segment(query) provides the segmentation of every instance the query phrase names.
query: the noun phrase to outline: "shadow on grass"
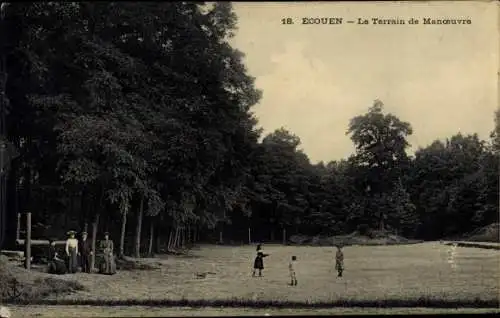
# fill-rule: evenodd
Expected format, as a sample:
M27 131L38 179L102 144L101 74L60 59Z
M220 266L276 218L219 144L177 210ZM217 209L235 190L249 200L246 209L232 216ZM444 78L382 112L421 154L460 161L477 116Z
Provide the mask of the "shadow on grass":
M12 301L5 303L19 305L35 305L52 306L56 305L71 306L140 306L163 307L225 307L240 308L244 307L249 308L308 308L312 309L340 307L358 307L365 308L369 307L384 308L402 308L415 307L438 308L498 308L500 305L499 299L484 300L480 299L468 300L443 300L428 298L420 298L413 300L392 299L382 300L368 301L345 299L327 302L320 302L308 301L304 302L286 301L275 301L239 299L217 300L186 300L188 299L174 300L159 299L139 300L134 299L126 300L76 300L62 299L58 300L38 299Z

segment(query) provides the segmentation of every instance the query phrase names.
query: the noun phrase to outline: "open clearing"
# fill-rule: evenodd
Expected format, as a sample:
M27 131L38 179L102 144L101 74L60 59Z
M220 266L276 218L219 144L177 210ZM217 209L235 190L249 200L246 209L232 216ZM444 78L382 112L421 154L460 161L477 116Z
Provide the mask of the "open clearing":
M326 302L341 299L360 300L376 300L383 299L414 300L422 297L446 300L499 299L500 275L499 271L500 253L495 250L457 247L451 262L449 252L451 247L437 242L410 245L386 246L354 246L344 248L346 276L338 279L334 268L334 247L303 247L272 245L264 245L264 250L271 255L265 259L264 277L251 278L251 272L255 250L255 246L244 246L238 247L205 245L191 251L189 256L171 256L144 261L162 264L159 269L146 271L122 271L113 276L80 274L62 276L63 279L78 280L86 286L87 290L64 296L52 296L51 299L105 300L144 299L200 300L204 299L219 300L236 299L257 301L264 300L311 302ZM299 287L288 286L288 261L292 255L298 256L297 272ZM196 278L196 272L215 272L202 279Z
M397 308L393 309L375 308L343 308L321 309L277 309L273 308L265 309L231 308L187 308L143 307L138 306L128 307L104 307L82 306L15 306L10 308L14 317L68 317L160 317L173 316L177 317L186 316L264 316L265 314L274 315L342 315L356 314L354 315L367 314L379 315L388 314L438 314L469 313L473 314L486 313L500 313L500 309L444 309L422 308Z

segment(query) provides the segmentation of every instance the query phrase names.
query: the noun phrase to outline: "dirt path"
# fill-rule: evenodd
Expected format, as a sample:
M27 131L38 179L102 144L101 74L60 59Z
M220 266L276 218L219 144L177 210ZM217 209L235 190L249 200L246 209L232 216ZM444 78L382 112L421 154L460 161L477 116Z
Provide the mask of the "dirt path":
M338 308L313 310L309 309L275 309L271 308L265 309L233 308L187 308L183 307L173 308L151 307L104 307L82 306L11 306L12 318L21 317L97 317L141 317L190 316L239 316L244 315L248 316L285 315L325 315L340 314L344 315L355 314L371 314L375 315L384 314L417 314L470 313L474 314L485 313L500 313L500 309L442 309L420 308L393 308L389 309L371 308Z

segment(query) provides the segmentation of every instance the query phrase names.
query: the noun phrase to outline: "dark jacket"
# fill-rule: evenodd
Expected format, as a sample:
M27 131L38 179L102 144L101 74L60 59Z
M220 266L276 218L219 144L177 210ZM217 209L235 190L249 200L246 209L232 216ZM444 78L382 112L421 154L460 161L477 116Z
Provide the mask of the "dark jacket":
M92 250L91 242L92 241L87 238L85 241L81 240L79 242L79 252L83 255L89 255Z

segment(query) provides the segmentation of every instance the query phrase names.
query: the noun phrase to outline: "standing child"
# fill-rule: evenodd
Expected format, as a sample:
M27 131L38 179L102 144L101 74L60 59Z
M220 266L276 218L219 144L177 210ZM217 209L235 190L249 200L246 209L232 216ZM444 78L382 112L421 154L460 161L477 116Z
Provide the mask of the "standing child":
M259 269L259 276L262 276L262 270L264 269L263 258L269 256L269 255L264 253L262 249L261 244L258 244L256 251L257 251L257 255L254 261L254 267L252 277L254 277L257 269L258 271Z
M297 285L296 272L296 260L297 260L296 256L292 256L291 260L289 264L289 273L290 271L291 284L292 286Z
M338 272L338 277L342 277L342 275L344 268L344 256L340 245L337 245L336 258L336 263L335 268Z

